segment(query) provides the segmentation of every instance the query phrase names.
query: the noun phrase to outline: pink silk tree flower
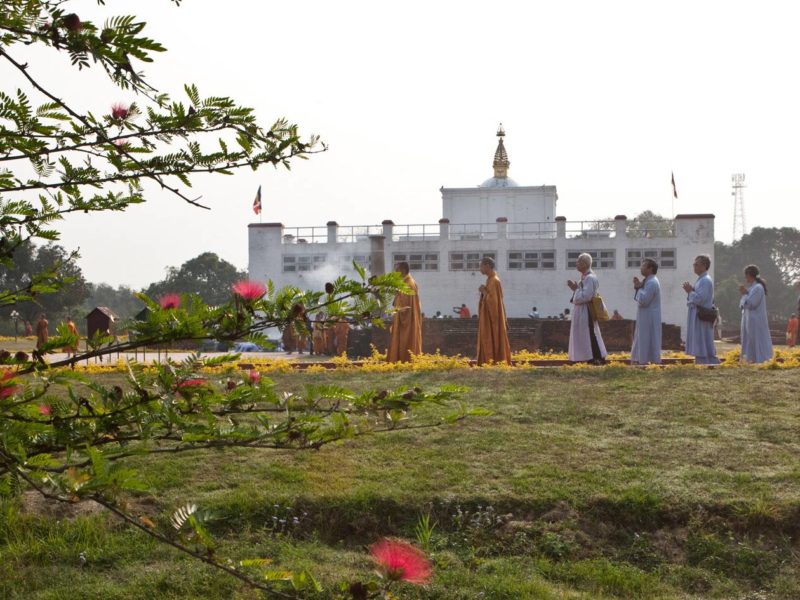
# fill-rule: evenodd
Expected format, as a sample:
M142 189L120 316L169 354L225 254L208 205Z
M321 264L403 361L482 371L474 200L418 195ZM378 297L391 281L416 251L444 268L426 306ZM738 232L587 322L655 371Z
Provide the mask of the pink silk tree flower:
M232 289L234 293L244 300L249 301L255 301L262 297L266 292L266 287L262 283L254 281L244 280L233 284Z
M111 108L111 115L113 119L118 120L122 120L128 117L129 111L129 107L121 103L114 103Z
M179 294L167 294L159 298L159 304L163 310L168 310L178 308L180 304L181 300Z
M432 576L432 567L431 563L424 553L409 543L399 540L383 539L369 547L373 558L385 574L388 579L420 585L428 583Z

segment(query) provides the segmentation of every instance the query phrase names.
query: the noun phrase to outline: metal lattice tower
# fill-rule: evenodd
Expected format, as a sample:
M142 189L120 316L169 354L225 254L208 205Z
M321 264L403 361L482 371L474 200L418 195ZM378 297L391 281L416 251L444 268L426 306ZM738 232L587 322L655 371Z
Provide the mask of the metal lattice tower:
M736 173L731 176L732 186L732 190L731 194L734 198L733 233L733 241L740 239L747 231L745 220L743 190L745 187L745 173Z

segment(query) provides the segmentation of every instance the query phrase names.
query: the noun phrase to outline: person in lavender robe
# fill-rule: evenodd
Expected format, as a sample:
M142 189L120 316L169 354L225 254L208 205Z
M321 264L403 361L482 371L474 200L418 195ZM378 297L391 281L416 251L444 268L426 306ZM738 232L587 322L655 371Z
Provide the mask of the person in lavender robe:
M740 287L741 298L739 306L742 310L741 331L741 361L749 363L763 363L771 360L773 356L773 350L767 315L766 301L767 289L765 281L759 276L760 272L756 265L748 265L744 271L746 284Z
M634 290L634 299L638 305L637 309L635 333L631 353L631 363L636 364L661 364L662 325L661 320L661 304L660 283L656 276L658 265L653 259L646 258L641 262L640 271L644 279L640 281L638 277L633 278Z
M591 269L592 263L592 258L589 254L581 253L576 262L576 268L581 274L580 283L571 280L566 283L573 292L572 302L574 307L572 312L568 353L570 362L588 362L592 364L604 364L607 353L602 338L599 325L594 319L589 309L589 305L600 287L597 277Z
M695 364L719 364L714 343L713 328L713 323L701 320L698 316L697 308L701 306L710 310L713 306L714 290L713 281L708 273L712 262L708 255L699 255L694 259L693 266L697 279L693 286L690 282L684 282L682 287L687 292L687 303L688 309L685 350L687 354L695 356Z

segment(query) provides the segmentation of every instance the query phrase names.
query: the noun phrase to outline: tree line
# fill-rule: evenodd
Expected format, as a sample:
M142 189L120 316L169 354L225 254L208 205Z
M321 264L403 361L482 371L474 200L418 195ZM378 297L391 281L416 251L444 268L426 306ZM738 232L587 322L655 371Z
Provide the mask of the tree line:
M77 261L70 258L69 251L57 244L38 245L26 244L19 247L14 254L14 265L9 269L3 269L0 275L0 289L21 289L38 273L49 270L58 264L64 265L63 270L68 280L62 288L54 293L38 294L33 298L0 308L0 335L14 335L15 324L11 319L12 310L19 313L18 332L24 334L24 320L34 325L40 313L45 313L54 324L71 317L82 332L86 315L97 306L107 307L122 320L133 319L146 305L134 295L140 290L148 296L156 298L167 293L186 294L196 294L208 305L220 305L228 300L233 283L246 278L248 274L211 252L206 252L185 262L178 267L172 266L167 268L165 277L139 290L126 285L113 286L106 283L87 282Z

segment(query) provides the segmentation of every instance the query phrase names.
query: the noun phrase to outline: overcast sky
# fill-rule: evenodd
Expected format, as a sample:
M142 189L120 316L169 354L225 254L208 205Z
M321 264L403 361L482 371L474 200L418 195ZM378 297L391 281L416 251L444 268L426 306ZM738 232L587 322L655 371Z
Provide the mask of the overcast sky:
M491 176L497 123L504 122L511 177L522 185L556 184L559 195L558 213L572 220L636 214L646 209L672 215L670 173L674 171L678 189L675 213L716 213L716 239L730 242L732 225L731 173L746 172L746 226L800 226L800 87L798 75L800 4L785 2L638 1L488 2L451 1L390 3L317 0L277 2L185 0L179 9L166 0L109 1L105 10L88 0L67 3L83 18L134 13L148 22L148 33L169 47L146 71L152 84L179 97L184 82L195 82L203 95L227 95L255 108L264 126L283 115L306 132L320 134L331 150L296 164L291 172L271 168L197 180L195 189L213 209L203 212L154 189L148 203L121 214L74 216L62 225L62 245L81 248L81 265L89 281L143 286L164 276L164 269L210 250L243 269L247 264L247 224L257 219L250 208L258 185L263 185L264 221L292 226L323 225L330 219L345 225L375 224L386 218L399 223L435 223L441 217L440 187L470 187ZM131 94L107 86L99 71L76 73L47 53L19 47L14 52L59 95L101 115L112 102L136 100ZM0 69L3 90L23 83L4 64Z

